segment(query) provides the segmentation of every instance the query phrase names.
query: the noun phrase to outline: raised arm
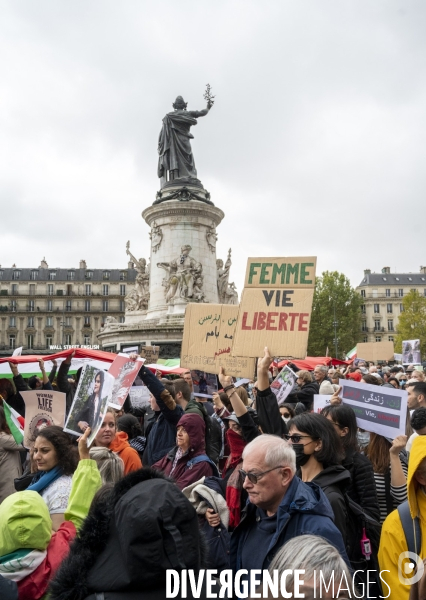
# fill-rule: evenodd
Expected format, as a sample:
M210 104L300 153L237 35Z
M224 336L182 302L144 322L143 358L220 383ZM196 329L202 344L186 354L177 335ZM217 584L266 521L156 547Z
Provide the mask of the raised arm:
M242 428L243 436L246 442L249 442L259 435L259 431L257 426L237 392L236 392L232 377L225 374L223 367L220 368L219 380L232 405L234 412L239 421Z
M57 362L54 358L52 361L53 366L50 372L48 377L50 382L53 383L54 379L56 375L57 369Z
M256 401L256 408L261 429L263 433L276 435L281 437L282 435L287 433L287 429L286 425L282 419L275 394L271 390L269 382L269 368L273 360L267 347L265 347L264 357L258 359L257 372L257 381L258 389Z
M38 359L39 365L40 370L42 374L42 389L47 390L52 390L53 392L53 388L51 383L46 373L43 359L39 358L41 359Z
M74 356L74 352L69 355L66 358L61 364L58 371L57 378L57 383L59 391L67 394L71 389L71 385L68 379L68 373L71 363L72 357Z
M182 409L176 402L160 380L148 369L142 366L139 372L139 376L155 398L158 405L165 419L176 425L183 413Z
M17 365L9 361L9 365L13 375L13 379L16 389L18 392L31 390L30 389L24 380L24 379L20 373L19 373Z

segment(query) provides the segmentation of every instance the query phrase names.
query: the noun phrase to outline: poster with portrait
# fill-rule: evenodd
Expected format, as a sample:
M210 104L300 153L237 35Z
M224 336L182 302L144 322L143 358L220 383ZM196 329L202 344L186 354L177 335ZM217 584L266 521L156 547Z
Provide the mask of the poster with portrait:
M406 340L402 342L402 364L405 365L414 364L412 365L421 364L420 339L416 339L414 340Z
M193 390L194 396L199 397L212 398L213 394L217 393L218 389L217 377L216 374L207 373L203 371L197 370L191 370L191 375L193 383Z
M66 394L56 391L39 389L39 390L24 391L20 392L25 403L25 420L23 445L27 448L32 447L38 434L46 427L54 425L64 427L66 404Z
M272 392L276 395L278 406L284 403L286 399L293 389L296 383L297 375L286 365L281 371L272 383L270 387Z
M68 418L65 424L64 430L80 437L88 425L91 429L91 433L88 439L88 445L90 445L95 437L101 426L111 400L114 383L114 378L110 373L86 363L82 370L77 388Z
M114 383L112 391L112 396L109 405L117 409L122 408L131 387L141 367L144 363L145 359L139 357L135 360L130 360L128 355L120 352L116 357L107 372L114 377Z

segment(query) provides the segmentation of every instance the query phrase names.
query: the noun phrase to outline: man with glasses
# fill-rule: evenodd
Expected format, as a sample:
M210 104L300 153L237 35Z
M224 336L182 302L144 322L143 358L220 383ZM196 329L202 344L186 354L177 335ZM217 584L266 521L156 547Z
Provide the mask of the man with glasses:
M290 443L276 436L270 435L261 435L246 446L242 455L243 463L240 473L243 487L249 495L249 501L242 514L240 523L233 533L231 539L231 566L234 570L243 569L250 571L256 569L267 569L272 559L286 541L301 534L311 534L323 537L336 547L345 561L349 565L341 533L334 524L332 508L324 493L319 486L311 482L303 482L295 475L296 469L295 453Z

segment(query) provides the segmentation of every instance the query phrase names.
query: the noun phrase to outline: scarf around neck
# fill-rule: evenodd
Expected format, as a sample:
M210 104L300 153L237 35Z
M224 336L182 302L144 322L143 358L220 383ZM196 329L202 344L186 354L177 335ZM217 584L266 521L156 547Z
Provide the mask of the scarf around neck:
M43 471L35 475L30 486L26 489L40 493L46 488L53 482L57 479L63 475L62 470L58 465L52 469L48 471Z
M47 555L47 551L42 551L34 549L20 549L16 551L0 558L0 575L10 581L19 582L35 571L45 559Z

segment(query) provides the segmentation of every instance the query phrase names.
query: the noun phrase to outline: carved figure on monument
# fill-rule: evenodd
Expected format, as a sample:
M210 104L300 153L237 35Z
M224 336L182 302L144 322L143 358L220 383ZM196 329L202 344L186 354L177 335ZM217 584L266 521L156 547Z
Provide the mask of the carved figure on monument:
M231 248L228 252L228 257L225 266L221 259L216 260L217 270L217 285L218 289L219 303L226 304L226 295L228 288L228 284L230 268L232 264L231 259Z
M157 225L155 221L154 222L152 228L152 229L149 235L152 243L152 248L153 252L157 252L161 244L163 236L163 234L160 226Z
M189 254L192 249L191 245L184 245L181 249L181 255L169 263L157 263L157 266L165 270L167 275L163 282L165 288L165 298L167 304L172 303L175 299L180 298L189 301L203 301L204 295L202 288L203 283L202 270L202 265L190 256Z
M238 298L238 293L234 282L232 282L232 283L228 285L225 296L225 304L235 305L239 305Z
M159 136L158 147L159 158L158 167L158 176L161 181L161 189L169 181L181 178L192 178L197 179L197 173L196 169L190 141L194 137L190 132L190 128L197 124L197 118L206 116L214 104L212 93L208 85L204 97L207 102L207 107L200 111L187 111L187 105L182 96L178 96L173 104L174 111L169 113L164 117L161 131Z
M148 308L149 296L149 279L150 275L149 270L149 265L147 267L145 258L136 259L130 251L130 242L128 241L126 245L126 252L134 263L137 274L134 287L125 298L126 306L127 310L131 311L138 310L145 310Z
M118 323L116 318L112 316L107 316L104 323L104 330L105 330L111 327L111 325L114 325Z
M210 247L211 252L215 252L216 244L218 237L216 232L214 223L212 222L211 226L209 226L206 232L206 239L209 249Z

